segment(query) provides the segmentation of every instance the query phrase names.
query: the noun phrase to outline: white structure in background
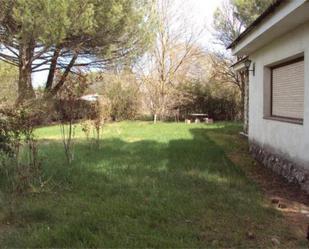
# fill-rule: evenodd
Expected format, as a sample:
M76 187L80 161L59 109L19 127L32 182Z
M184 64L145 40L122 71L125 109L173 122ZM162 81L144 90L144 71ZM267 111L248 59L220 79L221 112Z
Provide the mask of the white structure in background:
M98 101L99 95L97 94L88 94L90 95L85 95L80 98L80 99L85 101L94 102Z
M246 30L229 46L234 55L248 57L235 65L235 70L249 70L249 131L248 135L252 154L257 159L292 182L299 184L309 193L309 62L309 0L294 0L290 1L280 0L273 4Z

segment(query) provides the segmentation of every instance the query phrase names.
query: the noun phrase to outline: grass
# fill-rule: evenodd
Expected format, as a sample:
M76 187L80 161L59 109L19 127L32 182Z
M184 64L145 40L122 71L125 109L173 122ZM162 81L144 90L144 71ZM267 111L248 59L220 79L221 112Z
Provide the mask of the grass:
M253 162L247 154L247 143L237 135L240 129L240 125L228 123L209 125L197 124L187 125L183 124L163 123L155 125L145 122L123 122L108 125L104 131L104 137L100 149L89 146L80 129L76 131L77 139L75 159L71 166L66 164L60 137L59 127L55 126L38 129L36 133L40 141L40 155L43 160L44 178L50 180L48 189L39 194L28 194L18 197L15 209L9 212L7 203L8 195L3 193L0 197L0 222L7 225L1 230L0 224L0 244L2 248L15 247L40 248L44 247L97 248L263 248L272 248L271 238L277 237L281 242L282 248L293 248L304 246L305 241L295 241L290 230L279 213L266 205L258 186L246 178L245 171L253 167ZM239 155L241 159L239 164L233 164L229 155ZM250 239L247 235L248 231L253 232L255 239Z

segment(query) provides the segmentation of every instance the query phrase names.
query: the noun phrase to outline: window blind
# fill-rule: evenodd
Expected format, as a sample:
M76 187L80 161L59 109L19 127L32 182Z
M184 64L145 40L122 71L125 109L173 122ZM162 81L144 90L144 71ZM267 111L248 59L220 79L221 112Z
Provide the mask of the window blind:
M282 66L273 68L272 71L272 115L274 116L291 118L296 119L303 119L304 111L304 59L296 62L287 64Z

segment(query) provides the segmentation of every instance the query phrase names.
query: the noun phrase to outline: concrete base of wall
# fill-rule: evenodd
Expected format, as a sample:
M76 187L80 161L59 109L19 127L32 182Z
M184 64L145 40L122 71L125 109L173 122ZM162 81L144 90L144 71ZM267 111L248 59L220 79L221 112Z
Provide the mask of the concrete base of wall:
M265 146L261 146L257 143L250 141L250 152L255 159L279 175L283 177L288 180L288 182L300 185L303 190L309 194L309 172L302 167L296 163L291 161L284 157L284 155L280 155L270 148L266 148Z

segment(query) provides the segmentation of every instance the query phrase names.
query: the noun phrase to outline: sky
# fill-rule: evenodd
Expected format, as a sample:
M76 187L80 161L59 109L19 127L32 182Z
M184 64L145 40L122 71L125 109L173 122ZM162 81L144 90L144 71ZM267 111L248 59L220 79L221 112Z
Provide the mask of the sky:
M184 0L187 5L186 11L190 12L190 13L193 17L193 23L201 27L206 24L206 29L201 40L202 44L202 46L206 47L210 49L213 48L214 39L212 33L213 35L214 30L212 28L213 19L213 15L216 9L221 5L224 0ZM179 1L184 1L182 0L176 0Z
M175 0L180 1L185 3L185 9L188 13L188 15L192 16L193 20L192 21L197 27L201 27L206 26L206 30L200 40L201 45L206 48L211 49L215 49L217 46L213 44L214 42L213 35L212 37L213 31L211 27L213 20L213 14L217 7L219 7L223 0ZM33 83L35 87L42 85L46 82L47 76L47 72L42 72L33 74Z

